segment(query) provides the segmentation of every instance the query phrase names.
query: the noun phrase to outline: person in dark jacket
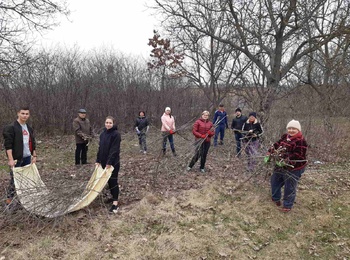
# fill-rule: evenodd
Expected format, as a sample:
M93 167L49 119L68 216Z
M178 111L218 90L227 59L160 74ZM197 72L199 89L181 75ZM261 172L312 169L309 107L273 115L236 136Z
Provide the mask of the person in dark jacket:
M109 211L116 214L119 208L118 201L119 193L118 174L120 167L120 150L121 136L116 127L114 117L108 116L105 121L105 128L101 134L100 137L98 152L97 154L96 165L100 165L104 168L109 168L113 165L114 169L108 183L112 196L113 204Z
M292 209L296 196L298 182L301 176L304 172L307 164L306 155L308 145L302 134L300 122L296 120L291 120L287 125L287 133L283 134L281 138L275 143L272 146L268 151L267 155L264 159L265 162L269 162L273 158L276 164L271 179L271 186L272 200L277 206L281 206L281 189L284 185L283 206L280 211L288 212Z
M8 164L10 168L10 181L7 195L6 204L10 205L15 195L15 188L12 167L21 167L27 165L31 163L36 163L37 154L36 153L36 143L33 131L33 129L26 123L30 116L30 112L28 107L21 107L17 113L17 120L13 123L9 125L5 126L4 131L3 129L4 146L8 160Z
M203 111L202 114L201 118L198 119L194 124L192 130L193 135L196 137L196 143L197 143L195 155L193 157L188 167L187 166L187 171L191 170L191 169L198 160L200 158L201 158L200 167L200 172L205 173L205 165L207 156L210 146L210 140L211 138L214 134L213 128L213 124L210 120L209 122L209 117L210 113L207 111Z
M261 125L258 121L256 117L256 112L250 112L249 115L248 119L244 124L242 128L243 132L243 136L244 135L242 139L245 146L245 151L248 157L248 171L252 171L255 169L256 163L256 156L258 155L259 143L259 139L262 134L263 134L263 130Z
M224 108L224 106L225 105L221 104L219 105L219 109L215 112L213 120L213 124L216 126L215 131L214 142L214 146L217 146L218 142L219 135L220 133L220 140L219 144L222 145L223 145L223 141L225 133L225 128L229 129L228 128L228 125L227 114Z
M234 132L234 134L236 142L236 151L238 158L241 154L241 138L243 137L242 132L242 128L244 124L248 119L246 116L242 115L242 111L240 108L236 108L235 112L235 116L232 121L231 128Z
M147 153L146 136L147 133L149 129L149 123L144 111L140 111L139 114L138 118L136 119L134 127L138 136L140 148L140 152L142 152L145 154Z
M78 117L73 120L73 128L75 135L76 144L75 157L75 164L78 165L83 164L87 164L87 159L88 145L89 143L92 138L92 130L89 119L86 118L86 113L88 112L84 109L79 109L78 112Z

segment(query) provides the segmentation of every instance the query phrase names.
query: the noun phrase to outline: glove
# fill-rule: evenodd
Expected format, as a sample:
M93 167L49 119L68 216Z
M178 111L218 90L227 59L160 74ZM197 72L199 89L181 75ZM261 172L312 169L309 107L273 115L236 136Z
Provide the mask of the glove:
M207 135L203 134L202 133L201 138L203 138L203 139L207 137Z
M249 133L253 133L253 130L249 130Z
M286 163L282 161L276 161L276 166L281 167L287 166L286 165Z
M264 163L269 163L270 161L270 156L268 155L267 154L264 158Z
M209 136L213 136L215 133L214 132L209 130L207 133Z
M174 132L176 131L171 130L169 132L171 135L176 133Z
M139 136L141 132L138 130L136 130L136 131Z

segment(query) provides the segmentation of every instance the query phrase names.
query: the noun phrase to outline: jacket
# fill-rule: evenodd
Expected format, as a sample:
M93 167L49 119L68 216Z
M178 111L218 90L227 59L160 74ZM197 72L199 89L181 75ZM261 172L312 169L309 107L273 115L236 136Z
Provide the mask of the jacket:
M213 124L211 121L201 118L197 120L196 120L193 126L192 131L193 135L197 138L202 138L202 135L207 135L205 142L210 142L211 137L214 135L214 131L212 130L213 126ZM210 134L209 132L210 130Z
M282 167L292 171L303 169L307 163L306 157L307 149L308 145L301 132L299 133L293 136L289 136L288 134L284 134L277 142L273 144L272 148L269 149L269 153L273 153L277 149L281 149L279 156L286 164L294 166L292 167L288 166ZM283 149L279 148L282 147Z
M256 118L255 121L251 123L248 119L243 125L242 130L244 131L243 136L244 134L243 141L245 142L254 141L258 140L261 135L263 134L263 130L261 125ZM254 131L250 132L248 131L252 130Z
M22 160L23 158L23 137L22 128L19 122L17 120L12 124L5 126L5 127L3 131L4 143L5 150L12 150L13 159L16 160ZM29 146L31 154L33 154L33 152L36 148L36 143L32 128L27 124L27 126L29 133Z
M172 130L175 131L175 121L174 117L170 114L171 115L166 115L168 114L164 113L161 118L162 125L161 127L161 131L164 132Z
M225 128L228 128L228 124L227 115L226 111L216 110L215 115L214 113L213 124L223 125L227 127Z
M146 130L148 125L149 125L148 119L145 117L138 117L135 122L135 123L134 127L136 128L137 127L139 131Z
M103 168L107 165L111 165L114 166L119 164L120 162L120 152L121 136L119 132L118 133L117 128L118 127L114 126L110 129L106 129L106 127L103 132L100 134L99 147L98 149L96 162L101 164Z
M248 119L246 116L242 115L239 117L234 117L232 121L231 128L232 129L236 132L241 131L244 124Z
M91 128L89 119L85 118L85 119L78 117L73 120L73 129L75 133L75 139L77 144L81 144L86 143L88 138L92 138L92 128Z

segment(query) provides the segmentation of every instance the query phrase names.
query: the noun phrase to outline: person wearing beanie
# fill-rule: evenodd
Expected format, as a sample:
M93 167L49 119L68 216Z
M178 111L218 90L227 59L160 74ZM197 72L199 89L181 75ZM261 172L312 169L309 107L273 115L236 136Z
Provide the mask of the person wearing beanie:
M248 119L246 116L242 115L242 112L240 108L236 108L234 117L231 124L231 128L234 132L234 134L236 142L236 151L238 158L241 154L241 138L243 137L242 132L242 128L244 124Z
M173 133L174 135L176 130L175 127L175 120L171 113L171 111L170 107L166 107L161 119L162 124L161 129L163 140L163 149L162 147L163 155L167 154L166 153L166 150L167 140L169 141L170 147L174 156L176 156L176 153L173 138Z
M302 134L300 122L296 120L291 120L287 125L287 133L283 134L281 138L275 143L272 146L268 151L267 155L264 159L265 162L275 161L275 165L271 179L271 188L272 200L278 207L282 205L281 211L288 212L292 209L296 196L298 182L301 176L304 172L307 164L306 154L308 145ZM284 185L283 204L281 202L282 197L281 190Z
M219 134L220 136L220 140L219 144L222 145L223 145L223 141L225 133L225 128L229 129L228 128L228 125L227 114L224 108L224 104L220 104L218 110L216 110L214 115L213 122L213 123L215 126L214 146L217 146L218 142Z
M140 152L145 154L147 153L146 136L147 133L149 129L149 124L148 120L144 111L140 111L138 116L135 122L135 124L134 126L139 140Z
M247 121L243 124L242 129L243 133L243 137L242 139L245 146L245 153L247 154L248 158L248 171L252 171L255 169L256 163L256 158L258 155L258 151L260 143L259 140L260 137L263 133L263 129L256 117L256 112L250 112Z
M78 117L73 120L73 128L75 135L76 146L75 155L75 163L76 165L80 165L80 163L85 164L87 164L87 159L88 145L93 135L91 125L89 119L86 118L86 115L87 111L83 108L78 110Z

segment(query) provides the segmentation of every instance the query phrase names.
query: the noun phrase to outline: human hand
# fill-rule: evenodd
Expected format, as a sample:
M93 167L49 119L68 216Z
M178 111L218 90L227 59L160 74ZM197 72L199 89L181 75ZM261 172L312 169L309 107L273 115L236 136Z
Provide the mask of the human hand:
M136 130L138 136L139 135L140 135L141 132L138 130Z
M253 130L250 130L247 132L252 133L253 133Z
M13 168L15 166L16 162L15 160L11 159L8 160L8 165L11 167L9 168Z
M171 129L169 132L172 136L173 133L174 135L175 133L176 132Z
M31 163L35 164L36 163L37 157L36 155L33 155L31 161Z
M201 138L205 139L207 136L208 135L203 134L202 133Z
M107 163L106 168L107 169L111 168L111 165L108 165Z
M215 133L212 131L210 130L206 133L210 136L213 136Z

